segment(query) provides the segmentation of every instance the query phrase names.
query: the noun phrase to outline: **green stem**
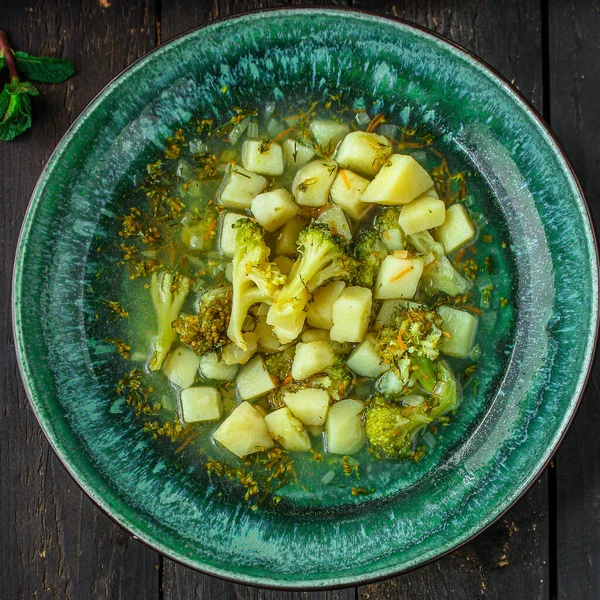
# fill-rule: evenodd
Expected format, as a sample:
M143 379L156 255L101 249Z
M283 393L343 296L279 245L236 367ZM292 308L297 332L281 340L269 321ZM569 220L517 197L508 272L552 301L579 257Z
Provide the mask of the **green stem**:
M11 80L15 79L19 80L17 68L15 58L9 43L7 34L4 30L0 30L0 51L3 52L10 72Z

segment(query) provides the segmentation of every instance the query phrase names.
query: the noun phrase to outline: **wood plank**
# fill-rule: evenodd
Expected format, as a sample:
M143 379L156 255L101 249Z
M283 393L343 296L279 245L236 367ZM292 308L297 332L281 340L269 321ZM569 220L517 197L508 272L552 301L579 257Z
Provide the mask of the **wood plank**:
M488 598L547 598L549 594L549 553L548 478L545 472L530 491L504 518L463 548L433 564L381 584L359 588L359 597L364 600L382 600L386 598L409 598L413 600L436 598L470 599L481 596ZM448 37L484 59L517 86L541 112L543 104L542 40L541 36L542 18L539 4L515 0L503 3L501 10L494 1L448 3L441 0L415 1L396 3L388 2L386 13L419 24ZM352 7L373 10L381 9L383 3L355 1Z
M3 598L73 598L154 598L158 596L158 555L134 540L96 508L71 479L50 449L27 402L19 377L13 347L10 310L10 282L14 249L27 202L43 165L68 125L100 88L129 63L155 44L153 2L87 2L83 5L66 2L26 2L12 0L3 9L3 23L15 47L32 53L65 56L74 61L78 74L67 83L55 86L39 85L42 96L34 101L34 126L28 133L14 141L0 145L0 194L3 199L0 217L0 258L2 262L0 286L0 346L3 368L0 372L0 478L3 482L0 497L0 579Z
M597 32L600 25L600 4L596 1L565 1L552 0L548 3L549 45L549 121L579 176L596 224L600 216L600 176L598 172L600 153L597 142L600 130L597 107L597 100L600 94L600 75L597 58L600 48ZM557 479L557 598L564 599L592 600L600 597L600 474L597 467L600 454L600 368L597 354L594 368L576 420L560 449L556 457Z

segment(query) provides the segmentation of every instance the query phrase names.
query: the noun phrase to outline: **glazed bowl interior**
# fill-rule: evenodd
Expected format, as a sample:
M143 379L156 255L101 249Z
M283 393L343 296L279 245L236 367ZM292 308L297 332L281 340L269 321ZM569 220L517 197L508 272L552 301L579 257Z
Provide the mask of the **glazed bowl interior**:
M590 365L597 324L597 268L595 243L584 200L572 172L547 130L512 89L473 57L442 39L403 23L352 12L333 10L288 10L253 14L218 22L171 41L139 61L106 87L69 130L43 172L25 221L15 266L14 309L16 340L23 376L34 409L53 447L84 490L111 516L145 542L186 565L248 583L286 587L321 587L362 582L408 569L448 551L480 531L518 498L548 461L574 414ZM382 464L365 467L361 484L375 487L373 494L353 497L345 484L320 490L318 467L305 466L314 474L311 493L290 492L278 508L260 504L255 510L208 479L198 466L183 462L142 431L130 414L115 408L116 360L93 329L98 300L114 294L115 281L95 275L106 266L98 245L110 242L123 193L134 185L137 174L149 160L158 158L171 131L197 114L223 118L231 106L260 106L269 101L320 99L341 92L350 99L362 99L372 113L382 112L401 127L425 126L441 142L455 168L471 173L470 193L482 208L490 234L489 252L498 265L490 281L508 303L481 325L479 341L482 351L477 378L465 391L465 403L440 440L419 464Z

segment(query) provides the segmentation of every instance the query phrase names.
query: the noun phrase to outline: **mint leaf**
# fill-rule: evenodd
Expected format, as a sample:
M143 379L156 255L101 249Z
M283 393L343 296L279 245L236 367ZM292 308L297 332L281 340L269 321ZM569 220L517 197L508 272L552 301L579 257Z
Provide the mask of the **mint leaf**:
M29 78L38 81L46 83L59 83L64 81L74 74L74 66L69 60L61 58L43 57L33 57L24 52L18 51L13 52L15 58L16 64L20 72Z
M0 140L9 141L20 135L31 127L31 96L35 96L39 95L38 90L29 82L20 82L17 78L13 78L12 82L5 85L3 90L0 94L0 109L3 108L2 119L0 122Z

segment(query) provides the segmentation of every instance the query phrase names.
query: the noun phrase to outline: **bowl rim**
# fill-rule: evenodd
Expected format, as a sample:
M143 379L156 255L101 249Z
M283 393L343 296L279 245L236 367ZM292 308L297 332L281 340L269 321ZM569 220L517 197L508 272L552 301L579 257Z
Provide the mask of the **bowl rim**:
M132 524L124 524L97 493L82 480L59 449L52 432L43 422L35 406L24 369L25 358L20 351L17 317L18 308L16 294L18 270L25 241L25 230L34 208L39 202L38 193L49 167L67 139L71 137L92 105L111 88L116 81L163 47L215 24L260 14L300 12L342 15L359 14L394 23L410 29L414 29L444 46L449 46L483 69L505 89L537 123L553 144L555 151L563 162L575 185L590 226L589 232L594 251L591 257L595 262L597 276L600 276L600 254L594 220L580 181L560 142L538 109L500 72L474 53L444 35L400 17L357 8L340 6L313 6L302 5L256 9L218 18L186 30L149 50L128 65L106 83L87 103L60 138L41 171L29 199L16 243L11 284L12 330L19 373L31 409L48 443L64 468L84 494L114 523L126 531L136 540L175 563L206 575L234 583L272 590L324 590L341 589L380 582L426 566L452 553L477 537L497 522L518 503L533 486L552 461L571 427L580 408L593 366L600 330L598 302L594 305L595 327L585 366L580 372L580 381L572 400L571 411L553 445L547 449L546 457L530 474L528 479L510 502L497 514L493 516L482 526L462 540L436 555L414 565L397 569L392 568L375 576L347 576L342 583L320 585L317 579L291 585L260 577L235 576L225 571L218 571L188 563L172 555L170 549L150 539ZM600 294L600 282L596 277L596 300Z

